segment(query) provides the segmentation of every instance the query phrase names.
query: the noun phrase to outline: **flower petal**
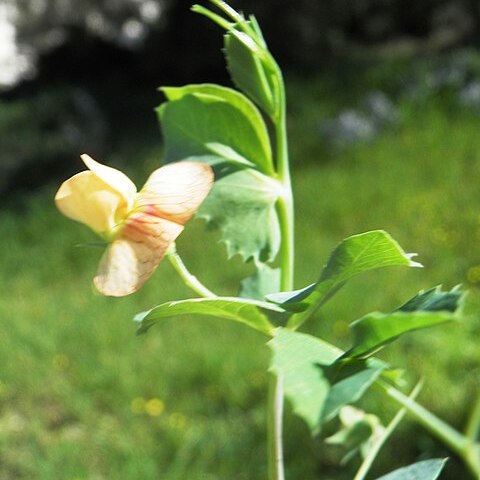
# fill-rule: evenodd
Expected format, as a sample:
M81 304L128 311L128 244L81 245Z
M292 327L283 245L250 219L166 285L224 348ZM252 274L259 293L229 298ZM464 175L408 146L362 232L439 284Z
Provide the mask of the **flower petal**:
M59 189L55 197L56 205L63 214L72 219L88 226L99 234L109 234L128 215L128 208L125 202L125 198L93 172L89 171L84 171L72 177L64 182Z
M99 178L122 196L123 196L129 210L132 207L135 195L137 190L135 184L122 172L118 170L99 163L86 154L82 154L81 158L89 170Z
M153 215L184 225L194 214L208 194L213 184L214 177L211 167L206 163L186 161L168 164L154 171L150 176L141 191L137 194L136 207Z
M107 296L123 296L131 294L140 288L152 274L164 256L168 248L182 231L184 227L174 222L143 213L134 213L127 219L119 236L109 245L100 262L97 273L94 279L94 283L98 291Z
M213 172L207 164L196 162L179 162L162 167L153 172L137 196L133 212L128 215L119 234L109 246L101 259L94 281L95 286L102 294L110 296L122 296L130 294L139 289L153 273L164 256L168 248L183 230L184 223L193 215L207 195L213 184Z

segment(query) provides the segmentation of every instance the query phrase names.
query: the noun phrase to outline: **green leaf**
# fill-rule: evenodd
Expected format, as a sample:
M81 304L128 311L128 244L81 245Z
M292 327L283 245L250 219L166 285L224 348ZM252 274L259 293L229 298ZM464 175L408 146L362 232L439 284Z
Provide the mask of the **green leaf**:
M325 439L326 443L344 447L347 451L341 462L342 465L349 461L359 452L363 458L371 449L379 437L384 433L385 429L382 425L378 417L348 405L341 409L339 416L342 428L333 435Z
M258 54L258 49L252 49L249 42L245 41L246 34L242 32L234 34L228 32L225 36L225 46L224 50L228 67L233 81L237 87L243 91L270 116L274 116L278 110L279 106L279 101L278 97L279 89L279 83L278 72L272 59L268 56L262 56ZM260 39L264 42L257 23L246 22L252 25L256 29ZM264 43L262 50L267 51Z
M224 2L213 2L225 15L227 19L199 5L193 5L192 10L205 16L226 30L224 51L233 82L248 95L268 114L273 117L277 114L280 108L279 96L282 80L280 71L275 61L269 52L261 30L254 16L250 15L247 21L243 15L236 12Z
M373 312L364 316L351 324L352 333L354 338L353 348L346 353L345 357L364 357L372 354L405 333L437 325L445 322L454 320L460 312L464 297L464 293L457 288L447 292L443 292L437 287L420 293L396 310L390 313Z
M266 295L266 299L271 302L282 306L286 310L294 312L302 312L311 307L311 303L309 300L309 295L314 292L317 286L317 282L306 287L294 291L273 293Z
M280 269L276 268L272 268L265 264L261 263L256 266L257 267L253 275L242 280L240 290L239 297L248 298L263 300L267 294L277 291L280 285Z
M280 316L283 312L282 308L276 307L272 308L272 304L258 301L233 297L219 297L215 298L198 298L176 301L171 301L157 306L148 311L139 314L135 316L135 321L140 322L138 333L144 333L161 319L173 317L181 315L200 315L211 316L231 320L245 324L268 335L272 335L274 327L270 321L269 316Z
M165 140L165 153L167 162L180 161L192 156L213 155L224 161L237 165L257 168L268 175L273 175L272 153L267 129L263 120L256 107L243 94L231 89L211 84L202 84L179 87L166 87L162 89L169 101L161 105L157 111L160 119Z
M438 286L425 291L421 291L414 297L398 308L399 311L407 312L424 311L432 311L430 312L440 311L455 312L459 307L463 305L465 294L459 287L455 287L450 291L445 292Z
M366 444L374 432L371 424L367 421L361 419L345 428L343 428L330 437L326 438L326 443L333 445L337 445L342 446L353 454L357 453L361 445ZM351 459L351 455L348 455L347 460ZM346 463L343 460L342 463Z
M191 160L208 162L214 167L216 182L198 214L209 222L210 226L221 228L222 240L226 245L229 257L239 253L245 261L252 259L258 262L269 262L277 255L280 239L278 220L275 204L282 190L279 182L257 170L273 173L270 144L266 127L256 107L243 95L231 89L214 85L205 84L174 88L168 87L163 90L169 100L159 108L165 139L167 161Z
M378 480L435 480L438 478L446 463L447 459L430 459L432 460L421 461L407 467L403 467L377 479Z
M386 368L386 364L374 359L370 359L366 362L353 361L349 363L344 361L338 364L337 360L341 357L342 351L315 337L281 328L277 328L273 338L268 344L272 351L270 370L284 379L284 385L285 395L292 405L294 412L302 418L314 433L318 432L322 423L334 417L344 405L358 401L369 387L377 378L381 371Z
M268 262L273 260L278 253L280 242L280 234L278 218L275 206L279 193L279 188L277 182L251 169L245 169L223 176L216 181L212 190L198 211L198 216L207 220L212 227L220 228L222 232L222 240L226 246L229 257L239 253L245 262L253 258L257 262Z
M364 394L386 367L385 363L370 358L367 362L355 362L351 364L339 365L340 378L330 378L331 386L328 396L326 400L322 416L325 421L332 419L344 405L354 403L361 399Z
M318 282L300 290L268 296L268 300L281 305L288 310L298 309L302 312L291 316L288 324L289 328L297 328L331 297L350 279L361 273L374 269L389 266L422 266L411 260L413 254L406 254L394 239L387 232L376 230L352 236L344 240L334 249L322 271Z
M324 377L318 365L330 365L343 353L338 349L317 338L308 335L290 331L282 328L277 328L273 338L268 344L272 351L270 370L276 374L283 376L285 395L290 402L296 414L303 418L313 432L318 432L320 425L320 421L323 409L330 387L328 380Z

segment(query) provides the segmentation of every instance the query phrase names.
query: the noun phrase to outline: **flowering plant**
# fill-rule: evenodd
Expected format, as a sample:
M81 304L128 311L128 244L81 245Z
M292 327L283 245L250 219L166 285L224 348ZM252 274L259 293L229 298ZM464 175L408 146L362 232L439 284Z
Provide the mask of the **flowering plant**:
M272 353L269 369L271 376L268 405L269 480L284 480L282 416L285 397L315 435L327 421L339 417L344 427L326 441L346 446L350 455L361 453L364 459L354 479L364 479L381 447L406 413L440 440L463 461L475 478L480 478L480 399L474 407L464 434L459 432L415 401L419 386L408 396L400 391L397 371L373 355L408 332L439 325L460 318L465 294L459 287L446 292L438 287L426 289L390 312L370 312L351 324L352 346L345 352L320 338L297 331L352 278L378 268L389 267L422 267L387 232L379 230L354 235L343 240L335 247L316 279L306 287L294 289L294 208L288 153L286 121L286 94L281 70L269 50L255 17L245 17L220 0L210 0L219 10L219 14L197 4L192 9L225 29L225 57L236 89L207 84L162 88L167 100L156 110L164 133L166 166L154 171L140 193L125 175L86 156L82 157L89 170L73 177L62 185L56 197L57 205L64 214L89 226L109 242L94 281L98 289L106 295L124 295L134 292L147 280L164 255L168 257L183 280L198 295L190 299L166 302L136 316L140 332L145 332L163 318L181 315L207 315L240 322L264 334ZM219 230L229 256L238 255L255 266L255 273L241 283L239 296L222 297L215 294L190 273L172 245L185 223L198 209L197 214ZM381 426L377 417L351 408L372 387L400 406L399 412L386 427ZM385 480L415 479L433 480L439 476L445 462L440 458L414 464L381 477Z

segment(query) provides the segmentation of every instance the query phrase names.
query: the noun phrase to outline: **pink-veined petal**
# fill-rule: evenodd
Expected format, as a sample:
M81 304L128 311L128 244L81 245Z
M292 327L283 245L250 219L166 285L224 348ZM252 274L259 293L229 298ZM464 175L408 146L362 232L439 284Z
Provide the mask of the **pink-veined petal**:
M144 213L134 213L127 219L119 236L109 245L100 262L97 273L94 279L94 283L99 292L108 296L125 296L137 291L153 273L164 256L169 246L180 234L184 227L177 223Z
M212 169L208 164L197 162L190 162L186 161L169 164L154 171L150 176L142 189L137 195L136 208L143 209L151 214L183 225L191 218L206 197L212 187L214 178Z

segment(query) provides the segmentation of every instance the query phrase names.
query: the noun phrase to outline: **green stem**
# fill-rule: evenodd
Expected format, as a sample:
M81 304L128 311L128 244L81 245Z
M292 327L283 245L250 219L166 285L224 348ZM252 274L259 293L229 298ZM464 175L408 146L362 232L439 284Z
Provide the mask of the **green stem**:
M471 442L466 455L466 461L470 467L471 471L480 479L480 445L478 441L480 430L480 395L479 393L466 426L465 433L466 436Z
M201 297L208 298L213 298L217 296L200 282L197 277L190 273L183 262L181 258L176 251L174 245L167 254L168 259L174 268L183 280L185 284Z
M278 97L279 101L278 110L274 121L275 125L276 145L276 150L278 173L280 179L286 188L291 186L289 162L287 130L286 123L286 101L285 88L281 72L277 64L274 63L278 74L274 77L277 81Z
M407 412L406 408L402 407L397 413L389 424L385 429L381 436L377 439L369 450L367 455L362 463L353 480L364 480L380 450L382 447L401 421ZM422 386L422 382L419 382L408 397L409 400L414 400L420 391Z
M376 382L388 396L402 405L415 420L438 439L441 441L463 460L476 479L480 479L480 445L474 442L468 437L463 435L419 404L411 400L398 390L384 382Z
M284 394L283 389L283 377L272 373L270 378L268 404L268 436L269 480L284 480L283 451L282 433L283 411Z
M239 23L245 22L245 20L244 16L239 13L235 10L229 5L225 2L221 0L210 0L210 3L214 4L216 6L225 14L233 20L234 22Z
M480 479L480 445L477 443L471 443L464 454L463 458L466 464L469 468L471 472L477 480Z
M280 254L281 262L281 270L280 289L283 291L289 291L293 289L294 259L294 237L293 228L290 227L293 221L293 203L291 198L280 197L277 202L276 208L279 219L281 236Z
M473 408L470 416L465 430L465 434L470 440L474 442L478 439L480 428L480 392L477 397L476 402Z
M230 22L224 18L208 9L200 5L195 4L190 8L193 12L198 13L208 18L231 34L247 48L251 51L253 55L258 57L263 60L272 61L272 57L265 48L263 38L259 38L256 32L250 26L243 17L239 24Z
M281 275L281 290L286 291L293 290L294 266L294 205L291 184L288 149L288 144L286 122L286 103L284 83L282 77L281 72L278 68L278 75L275 77L279 79L278 91L279 105L278 114L274 120L275 129L277 166L278 176L282 186L282 191L276 206L280 224L281 234L281 247L280 254L282 274Z
M195 4L191 8L192 12L198 13L208 18L221 27L226 30L229 31L232 27L231 23L224 19L224 18L200 5Z
M293 289L294 267L294 215L289 164L286 122L286 101L284 85L280 69L278 69L279 89L278 93L279 105L278 115L273 118L276 144L276 163L278 174L282 187L282 191L276 205L279 220L281 237L280 255L281 275L281 289L287 291ZM284 396L283 387L283 376L272 374L269 390L268 413L268 426L269 480L284 480L282 429Z
M388 396L403 406L416 421L440 440L459 456L463 456L463 453L470 443L467 438L452 427L436 416L419 404L413 401L397 389L384 382L380 381L377 383L384 391Z

